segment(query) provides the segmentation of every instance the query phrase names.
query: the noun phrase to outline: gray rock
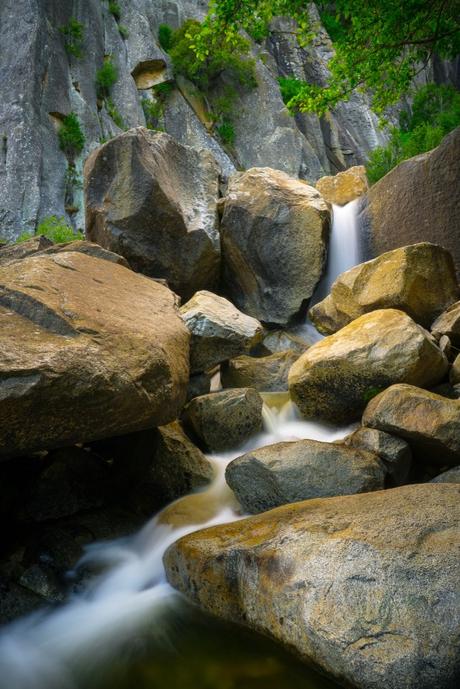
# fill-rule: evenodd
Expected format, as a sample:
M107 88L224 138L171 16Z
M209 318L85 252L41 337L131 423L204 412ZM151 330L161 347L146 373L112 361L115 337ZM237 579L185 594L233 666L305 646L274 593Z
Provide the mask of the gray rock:
M352 494L383 489L386 469L375 453L331 443L308 440L301 440L294 442L282 442L252 451L232 461L227 467L225 476L227 482L245 511L251 513L257 513L285 504L313 498Z
M327 247L330 214L328 208L317 191L300 181L289 177L285 174L269 168L254 168L232 178L228 188L221 225L224 285L232 301L245 312L264 322L285 324L297 314L310 297L322 273Z
M263 349L272 354L279 352L284 352L288 350L295 351L299 355L306 351L313 342L297 333L283 330L273 330L268 332L263 341Z
M259 321L241 312L226 299L207 291L198 291L180 310L181 316L191 333L190 363L192 372L205 371L231 358L248 351L261 341L263 334L263 329Z
M350 446L370 451L379 456L382 461L391 480L391 485L401 485L405 483L408 477L411 465L412 457L410 447L407 442L402 439L376 429L361 427L343 440L344 444Z
M137 128L116 137L92 153L85 165L85 187L87 226L88 237L110 251L123 255L134 269L151 277L165 278L172 289L186 299L199 289L210 287L217 281L220 264L220 241L217 223L218 166L210 154L182 146L165 133L154 133L143 128Z
M185 408L183 414L183 420L186 428L208 449L214 451L226 450L242 444L252 436L262 430L262 410L263 402L261 396L253 389L247 388L216 392L194 398Z
M262 357L241 356L232 359L221 367L221 380L223 388L251 387L261 392L276 392L288 390L288 376L291 366L298 357L298 353L289 350Z
M453 304L436 319L431 327L432 334L439 339L444 335L448 336L452 344L459 348L460 344L460 301L458 301Z
M42 235L39 235L18 244L6 245L0 248L0 266L5 265L13 261L21 259L53 246L53 242Z
M188 402L195 397L202 395L209 394L211 385L211 380L210 376L206 373L199 373L190 376L187 392L187 397L186 401Z
M221 618L238 622L276 639L343 685L364 689L451 689L456 686L460 671L458 641L460 630L460 487L456 485L422 484L350 496L311 500L283 507L242 521L198 531L179 540L167 550L164 559L168 581L204 609Z
M431 483L460 483L460 466L457 466L442 473L437 476L431 480Z

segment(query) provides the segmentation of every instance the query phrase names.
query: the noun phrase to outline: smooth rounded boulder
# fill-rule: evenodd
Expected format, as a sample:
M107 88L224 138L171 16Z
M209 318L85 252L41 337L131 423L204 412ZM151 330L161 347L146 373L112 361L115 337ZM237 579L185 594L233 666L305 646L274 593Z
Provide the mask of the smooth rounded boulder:
M190 364L192 373L205 371L225 361L248 351L262 340L263 334L262 325L255 319L241 312L227 299L204 290L196 293L180 310L181 316L191 333L190 358Z
M264 511L286 504L308 499L352 494L383 489L386 472L384 465L373 452L347 447L341 445L311 440L300 440L293 442L281 442L254 450L230 462L225 473L226 481L235 494L239 502L245 511L252 514Z
M382 309L362 316L332 335L313 345L292 365L289 375L289 387L292 398L305 418L319 418L335 423L349 422L358 419L371 397L392 384L402 382L429 387L441 381L448 369L447 359L436 345L431 335L403 312L395 309Z
M418 323L428 328L440 313L458 299L459 293L453 260L449 252L439 246L425 242L404 247L385 253L370 261L358 265L338 276L332 286L330 294L309 311L309 317L319 331L324 334L332 334L365 313L384 308L395 308L404 311Z
M223 619L235 621L274 638L334 678L342 685L365 689L454 689L460 674L458 643L460 632L460 486L451 484L422 484L349 496L322 498L284 506L244 520L199 531L180 539L166 551L164 561L169 582L201 607Z
M409 444L401 438L389 434L373 428L360 427L342 441L345 445L373 452L381 459L385 466L389 476L389 485L402 485L407 480L411 466L412 458L412 454Z
M241 356L230 360L221 369L221 380L223 388L242 387L251 387L261 392L275 392L288 391L288 376L290 368L300 355L292 350L287 350L262 357Z
M458 301L453 304L436 319L431 328L433 335L439 339L443 336L447 336L453 345L454 344L458 349L460 346L460 301Z
M370 401L363 415L363 425L379 429L402 438L408 442L416 459L425 463L431 462L439 466L454 465L460 463L460 400L448 398L411 385L393 385Z
M199 151L180 144L168 135L138 127L115 137L91 153L85 164L86 231L88 238L101 246L125 257L133 269L151 277L166 279L170 288L184 298L189 298L198 290L212 287L217 282L220 268L220 241L218 228L217 207L219 168L213 156L205 150Z
M25 258L0 269L0 310L2 325L0 333L0 455L18 454L117 435L167 423L176 418L185 400L188 378L189 334L178 313L175 296L169 289L120 265L73 251Z
M270 168L252 168L236 175L231 179L225 199L221 228L224 285L226 292L238 308L263 322L277 324L286 324L305 306L321 276L326 256L329 232L330 212L319 192L302 181L290 177L284 173Z

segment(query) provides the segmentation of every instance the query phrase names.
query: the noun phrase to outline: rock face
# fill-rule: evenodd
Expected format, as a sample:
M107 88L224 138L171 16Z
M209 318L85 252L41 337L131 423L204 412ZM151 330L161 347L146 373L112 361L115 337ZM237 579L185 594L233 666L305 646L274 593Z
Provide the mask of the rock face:
M419 243L382 254L375 259L359 265L339 275L333 284L329 295L310 310L309 317L322 334L331 334L365 313L382 308L395 308L405 311L417 322L428 328L435 318L458 298L459 293L453 261L449 253L442 247L427 243Z
M258 343L263 338L263 328L257 320L244 314L236 308L226 299L207 291L199 291L180 310L181 316L191 333L191 340L190 363L192 372L198 372L207 370L231 358L248 351Z
M0 454L20 453L109 436L167 423L176 417L185 399L188 376L188 332L176 311L175 296L166 288L121 266L76 252L64 252L54 255L31 256L0 269L0 312L2 316L0 335Z
M281 505L308 499L366 492L383 489L386 471L383 464L374 453L329 443L310 440L302 440L294 442L282 442L252 451L230 462L226 470L226 479L244 510L252 514L268 510Z
M347 170L339 173L333 176L327 176L323 177L316 182L315 187L322 195L326 202L338 205L344 205L360 197L367 191L369 187L366 174L366 170L364 166L353 166Z
M439 338L444 335L448 336L452 344L459 348L460 344L460 300L450 306L447 310L438 317L432 325L431 329L434 336Z
M376 429L371 428L361 427L349 436L344 439L344 444L353 447L373 452L381 459L388 473L393 485L402 485L408 477L412 458L410 447L407 442L400 438Z
M52 246L53 242L41 234L18 244L8 245L0 247L0 266L5 265L13 261L21 259L34 254Z
M414 455L419 461L433 463L441 466L460 463L460 400L450 399L410 385L394 385L372 399L365 410L363 417L363 424L398 436L406 440L410 445Z
M196 532L179 540L168 549L164 559L169 582L205 609L222 618L237 621L277 639L336 678L341 684L359 689L452 689L456 684L460 671L458 640L460 629L460 486L424 484L351 496L312 500L283 507L249 519Z
M288 387L288 375L291 367L300 355L292 350L282 351L268 356L260 357L241 356L231 360L221 369L221 380L223 388L242 387L251 387L261 392L271 392L286 391Z
M241 444L262 429L262 399L256 391L250 388L238 389L212 393L194 398L186 407L184 411L184 422L187 428L201 441L205 448L215 451L229 449Z
M402 382L429 387L442 379L448 368L447 360L426 331L403 312L393 309L382 309L362 316L337 332L312 346L293 365L289 374L289 387L292 398L306 418L320 418L337 423L350 421L358 418L372 395L394 383Z
M232 301L245 312L264 322L284 324L296 315L312 294L315 286L321 276L325 259L329 228L329 210L317 191L303 182L289 177L285 174L269 168L253 168L232 178L225 201L221 230L225 288Z
M199 289L210 287L217 281L220 263L220 242L217 224L218 167L212 155L205 151L199 152L179 144L166 134L153 132L143 128L138 128L119 135L92 153L85 165L86 229L88 237L102 246L126 257L132 268L151 277L164 278L172 289L186 299Z
M422 240L439 244L452 253L458 275L460 275L460 247L457 229L460 223L460 205L458 201L458 190L460 183L460 160L458 154L460 146L460 127L448 135L439 146L432 151L412 158L401 163L373 186L363 200L359 216L360 233L367 233L369 258L386 251Z
M120 255L107 250L95 243L87 241L78 240L61 244L55 244L47 248L40 252L41 254L48 255L64 252L70 252L74 251L105 260L130 268L129 264L125 258Z

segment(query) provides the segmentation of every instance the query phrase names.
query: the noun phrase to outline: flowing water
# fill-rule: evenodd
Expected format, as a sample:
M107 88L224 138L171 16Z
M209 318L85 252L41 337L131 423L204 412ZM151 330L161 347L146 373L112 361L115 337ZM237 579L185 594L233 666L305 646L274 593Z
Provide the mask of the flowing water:
M308 438L331 442L347 435L352 427L334 428L323 424L301 420L295 407L282 392L264 395L264 432L231 453L208 456L215 469L215 478L207 490L181 498L167 507L132 537L88 546L79 566L97 571L81 593L72 597L62 606L31 615L7 626L0 635L0 687L8 689L150 689L229 689L329 689L334 686L330 681L308 669L270 641L232 625L221 623L201 613L170 587L166 581L162 560L166 548L180 537L201 528L242 518L233 495L225 482L224 473L228 462L250 449L285 440ZM332 281L331 265L337 266L332 256L328 265L328 279ZM349 218L348 206L340 211L339 216Z

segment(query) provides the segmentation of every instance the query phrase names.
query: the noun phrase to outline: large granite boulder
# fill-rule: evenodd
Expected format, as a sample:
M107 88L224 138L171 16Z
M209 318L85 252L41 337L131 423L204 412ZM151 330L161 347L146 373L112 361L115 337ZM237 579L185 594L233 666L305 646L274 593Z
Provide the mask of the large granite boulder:
M445 334L450 340L452 344L458 348L460 347L460 301L453 304L435 320L431 327L432 334L439 339Z
M403 439L373 428L361 427L355 431L343 440L344 444L348 446L372 452L379 456L387 470L389 477L389 485L402 485L407 480L411 466L412 456L411 450L409 444Z
M167 550L164 560L169 582L206 610L224 619L236 621L273 637L338 680L341 685L368 689L452 689L457 685L460 669L458 642L460 631L460 485L423 484L343 497L323 498L285 506L245 520L206 529L181 538Z
M362 316L332 335L310 347L293 365L289 374L289 387L292 398L306 418L319 418L336 423L348 422L358 418L371 397L392 384L402 382L428 387L441 381L448 368L448 362L428 332L418 325L404 312L393 309L381 309Z
M324 334L332 334L363 314L380 308L395 308L403 310L424 327L429 327L437 316L458 298L459 292L452 258L448 251L439 246L428 243L419 243L385 253L370 261L360 264L338 276L332 286L330 295L313 307L308 315L318 330Z
M329 204L344 205L360 197L369 189L365 166L361 165L359 166L354 166L333 176L326 176L321 178L316 182L315 187Z
M409 385L399 384L390 387L370 401L363 415L363 425L379 429L405 439L410 445L414 455L420 462L432 462L440 467L460 463L460 400L452 399Z
M288 377L290 368L300 355L296 352L287 350L262 357L241 356L228 361L221 369L221 380L223 388L242 387L251 387L261 392L279 392L288 390Z
M21 259L53 246L53 242L43 235L36 235L25 241L14 244L6 244L0 247L0 266L5 265L13 261Z
M192 399L184 409L183 419L187 430L208 450L217 451L230 449L245 442L253 435L262 430L262 410L263 402L261 396L252 388L242 388L215 392Z
M360 233L367 236L369 258L395 248L421 241L433 242L442 246L452 254L458 275L460 277L460 244L458 240L458 227L460 223L460 205L458 201L458 190L460 183L460 126L444 138L438 147L431 151L402 162L374 185L363 199L359 214Z
M125 257L133 269L149 276L166 279L170 288L185 298L191 297L197 290L213 286L219 276L220 258L220 242L217 224L218 167L212 155L205 151L198 151L178 143L170 136L138 127L119 135L94 151L87 160L85 166L86 226L87 237L106 248Z
M188 377L189 334L176 309L176 298L167 288L122 266L76 252L64 252L53 255L33 256L0 268L0 310L2 325L0 333L0 454L18 454L33 450L86 441L167 423L176 417L185 400Z
M222 362L246 352L260 342L263 336L263 328L257 320L241 312L227 299L204 290L196 293L180 310L181 316L191 333L190 358L191 372L199 372L207 370Z
M329 227L329 210L321 195L312 187L281 172L268 168L252 168L246 172L235 175L230 182L225 202L221 226L224 286L231 299L240 309L263 322L285 324L302 309L310 297L321 276L326 255Z
M311 440L300 440L293 442L281 442L254 450L232 461L227 467L225 476L227 482L245 511L254 514L285 504L313 498L345 495L383 489L386 471L380 459L372 452L330 443Z

